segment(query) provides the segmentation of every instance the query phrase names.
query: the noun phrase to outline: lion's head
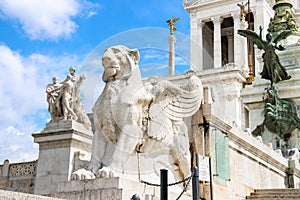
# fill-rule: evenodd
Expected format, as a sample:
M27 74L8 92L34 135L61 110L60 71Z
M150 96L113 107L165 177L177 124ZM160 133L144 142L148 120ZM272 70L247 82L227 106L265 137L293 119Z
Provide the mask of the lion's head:
M107 49L104 53L102 57L102 64L104 68L104 72L102 78L104 82L107 82L115 80L124 79L128 79L131 75L132 71L137 65L140 58L140 57L139 53L137 49L130 49L124 46L119 45L117 46L113 46Z

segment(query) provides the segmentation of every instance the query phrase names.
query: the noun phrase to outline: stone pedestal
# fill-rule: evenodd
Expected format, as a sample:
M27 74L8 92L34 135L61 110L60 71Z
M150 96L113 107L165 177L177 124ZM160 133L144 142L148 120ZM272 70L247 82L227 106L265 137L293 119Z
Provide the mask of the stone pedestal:
M129 200L135 193L139 196L141 200L160 200L160 187L147 185L139 182L119 177L114 178L98 178L89 180L71 181L63 182L59 184L57 189L57 193L51 196L68 200L124 200ZM176 199L182 191L179 189L177 193L169 191L169 199ZM183 200L189 200L193 198L185 193L180 199Z
M83 127L83 125L74 121L62 121L56 122L48 123L45 129L39 133L31 134L34 138L34 142L39 143L39 155L37 167L36 181L35 184L36 184L34 192L36 194L48 195L56 192L57 184L61 182L70 180L70 177L73 170L74 162L74 154L79 151L81 155L85 154L85 159L89 159L91 150L92 140L93 135L91 131Z

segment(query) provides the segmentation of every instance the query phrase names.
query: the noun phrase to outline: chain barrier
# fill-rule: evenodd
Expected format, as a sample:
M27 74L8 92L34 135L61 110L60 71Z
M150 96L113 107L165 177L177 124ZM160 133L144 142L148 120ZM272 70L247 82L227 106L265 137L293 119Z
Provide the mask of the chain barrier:
M140 182L145 184L148 185L158 187L162 186L159 184L155 184L151 183L141 180Z
M192 172L190 176L180 181L173 183L171 183L167 185L168 187L171 186L177 185L183 183L187 181L187 183L184 187L182 191L178 197L175 199L177 200L181 199L180 198L184 193L185 191L186 193L187 188L190 183L191 180L194 175L194 174L195 173L193 169ZM152 186L158 187L162 186L160 184L156 184L141 180L140 182L144 184Z
M184 187L184 188L180 194L177 198L176 200L179 200L181 196L182 196L185 191L186 193L187 188L190 183L191 180L194 175L195 171L194 173L194 170L192 170L192 174L191 175L188 179L187 183Z

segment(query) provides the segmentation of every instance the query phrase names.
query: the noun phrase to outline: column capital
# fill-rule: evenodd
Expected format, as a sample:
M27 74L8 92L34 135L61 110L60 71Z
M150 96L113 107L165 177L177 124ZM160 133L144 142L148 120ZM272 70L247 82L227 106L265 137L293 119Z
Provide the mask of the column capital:
M217 17L212 17L211 20L215 26L216 23L217 24L221 24L223 22L223 18L219 16L215 16Z
M191 13L190 11L190 18L196 18L197 16L197 12L196 11L192 11Z
M202 28L205 23L203 20L197 20L197 24L199 28Z

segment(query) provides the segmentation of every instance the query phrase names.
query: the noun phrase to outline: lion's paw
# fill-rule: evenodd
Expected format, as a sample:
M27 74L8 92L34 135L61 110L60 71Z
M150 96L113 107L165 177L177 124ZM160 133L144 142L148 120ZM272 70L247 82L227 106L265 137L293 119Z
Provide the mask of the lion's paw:
M98 178L103 178L116 177L116 175L115 171L108 167L103 167L97 171L96 176Z
M82 180L91 179L95 179L95 175L92 172L85 169L80 169L72 173L71 178L71 180Z

